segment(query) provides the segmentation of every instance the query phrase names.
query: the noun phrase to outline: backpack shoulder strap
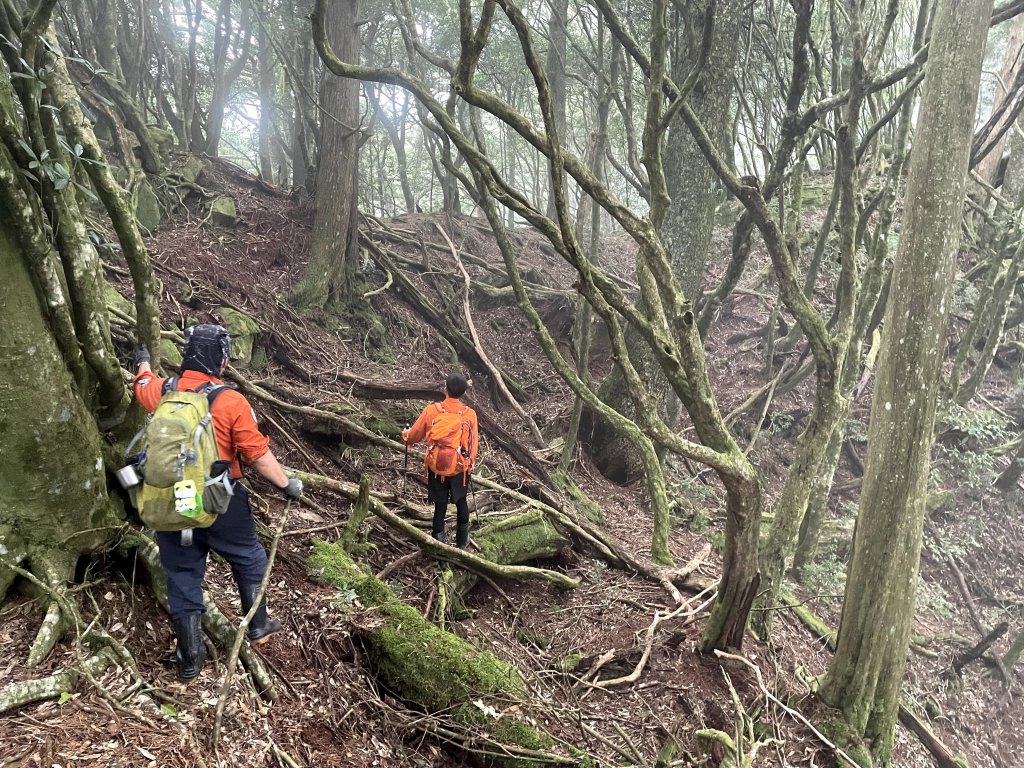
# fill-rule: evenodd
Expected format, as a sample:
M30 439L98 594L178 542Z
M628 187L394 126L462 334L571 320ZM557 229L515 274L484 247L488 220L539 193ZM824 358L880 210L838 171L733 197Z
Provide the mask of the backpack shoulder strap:
M204 382L193 391L199 394L204 394L207 396L208 408L212 410L213 405L218 396L228 388L224 385L217 385L212 382Z
M172 376L164 380L161 390L161 395L164 395L170 392L177 390L177 385L180 377Z

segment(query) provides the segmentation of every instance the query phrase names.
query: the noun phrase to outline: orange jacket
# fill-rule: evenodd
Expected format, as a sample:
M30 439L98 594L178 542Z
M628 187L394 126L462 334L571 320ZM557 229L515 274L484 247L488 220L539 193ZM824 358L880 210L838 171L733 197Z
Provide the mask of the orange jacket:
M231 475L235 480L243 477L240 459L250 463L262 457L269 449L269 438L262 434L257 425L254 411L245 397L235 390L225 389L215 400L211 410L220 459L231 462ZM135 379L134 388L136 399L149 412L153 412L160 401L165 378L158 377L151 371L138 373ZM195 371L185 371L179 378L176 389L180 391L193 390L207 382L222 386L223 380Z
M407 445L414 445L426 439L427 433L432 422L439 412L438 406L451 413L457 413L464 408L463 418L470 426L470 458L469 465L471 469L475 466L478 450L478 422L476 413L472 408L463 405L459 399L448 397L439 403L434 403L425 407L412 427L403 432L403 439Z

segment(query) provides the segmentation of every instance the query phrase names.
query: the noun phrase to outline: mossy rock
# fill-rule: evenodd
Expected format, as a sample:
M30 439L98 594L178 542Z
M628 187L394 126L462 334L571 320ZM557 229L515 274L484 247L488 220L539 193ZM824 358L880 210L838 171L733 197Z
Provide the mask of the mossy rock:
M147 129L151 142L156 149L162 162L165 163L170 159L171 152L176 142L176 138L173 132L159 127L152 126Z
M121 294L115 287L104 281L104 299L107 306L112 306L120 312L134 319L136 316L136 310L135 305Z
M136 199L135 216L140 226L148 231L153 231L159 226L162 216L162 212L159 201L151 185L148 180L142 179L138 185Z
M209 167L209 162L195 155L180 155L174 164L168 166L166 175L175 177L185 182L192 184L199 184L199 180Z
M162 362L162 367L166 370L176 370L181 367L182 357L180 349L174 342L169 339L161 339L159 345L160 355Z
M231 336L231 360L240 365L248 366L252 362L255 338L261 330L260 324L250 316L245 313L226 306L220 310L220 314L227 329Z
M211 205L211 222L216 226L229 228L233 228L238 222L238 216L235 201L229 196L225 195L221 195L214 200Z

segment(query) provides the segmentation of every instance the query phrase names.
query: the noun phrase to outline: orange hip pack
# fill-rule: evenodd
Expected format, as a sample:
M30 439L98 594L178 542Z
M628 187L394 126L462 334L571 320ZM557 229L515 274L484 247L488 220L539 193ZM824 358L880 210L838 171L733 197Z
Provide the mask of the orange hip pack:
M447 478L460 474L467 475L472 468L470 464L470 451L472 427L464 418L466 406L457 412L447 411L441 404L437 402L438 413L428 426L426 438L427 446L424 463L428 471L442 478Z

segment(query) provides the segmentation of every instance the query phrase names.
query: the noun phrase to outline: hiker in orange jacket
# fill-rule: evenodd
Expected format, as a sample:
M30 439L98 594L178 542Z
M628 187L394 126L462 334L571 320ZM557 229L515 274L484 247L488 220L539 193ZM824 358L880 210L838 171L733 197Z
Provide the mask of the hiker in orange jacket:
M402 437L407 446L426 440L427 446L424 462L427 472L428 500L434 503L432 534L437 541L445 542L445 518L449 502L455 504L457 513L456 547L466 548L469 538L469 514L467 494L471 472L475 465L478 448L478 428L477 415L473 409L462 404L459 399L468 387L467 379L459 373L449 373L445 383L445 400L426 406L413 426L403 431Z
M236 482L227 511L209 527L194 529L192 545L184 546L178 532L157 532L156 537L162 565L167 577L168 608L177 639L176 655L179 680L190 680L198 675L207 655L201 629L201 617L204 610L202 587L209 550L215 551L230 563L241 600L242 613L247 613L255 602L269 560L258 538L246 486ZM231 340L226 329L218 325L202 324L187 328L180 375L166 379L155 375L150 366L150 354L144 343L135 350L135 361L139 368L134 385L135 398L149 413L156 409L165 390L210 392L213 400L210 408L220 459L230 464L230 476L237 482L243 477L241 462L245 461L289 499L298 499L302 493L301 480L287 477L269 447L269 439L260 432L252 407L241 393L225 387L221 378L229 360ZM280 623L268 616L265 595L248 626L248 640L259 644L283 628Z

